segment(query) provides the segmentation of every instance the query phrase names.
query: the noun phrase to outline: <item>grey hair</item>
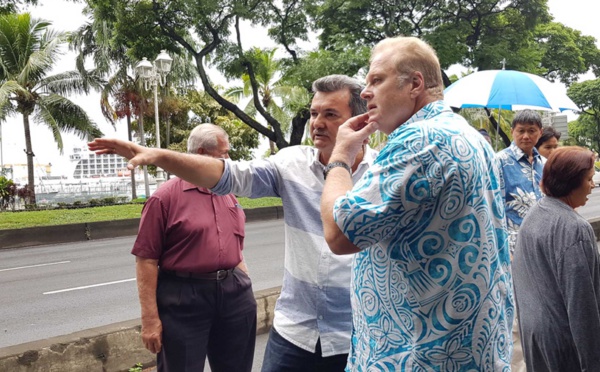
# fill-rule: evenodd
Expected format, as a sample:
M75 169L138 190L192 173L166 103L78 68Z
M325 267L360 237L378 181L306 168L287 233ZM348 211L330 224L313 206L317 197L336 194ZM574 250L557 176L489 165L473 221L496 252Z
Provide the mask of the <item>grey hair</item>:
M187 149L188 153L196 154L199 149L209 150L215 150L218 146L218 138L221 137L226 140L228 140L228 135L223 128L213 124L207 123L196 126L190 133L187 143Z
M541 128L542 128L542 120L540 115L535 111L528 109L520 111L514 116L511 126L513 128L515 128L517 124L534 124Z
M367 110L367 103L360 95L365 86L358 80L345 75L329 75L318 79L313 82L312 87L313 93L322 92L324 93L335 92L347 89L350 93L349 105L352 112L352 116L354 116L365 113Z

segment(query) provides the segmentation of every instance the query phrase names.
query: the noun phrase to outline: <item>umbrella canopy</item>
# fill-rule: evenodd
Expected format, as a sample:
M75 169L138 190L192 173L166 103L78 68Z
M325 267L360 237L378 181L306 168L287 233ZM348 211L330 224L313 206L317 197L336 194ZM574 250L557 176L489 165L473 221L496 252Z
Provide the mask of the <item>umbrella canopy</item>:
M510 70L486 70L473 73L460 79L444 90L444 101L452 107L461 108L481 108L485 107L512 111L525 109L546 110L561 112L567 110L578 110L578 108L568 96L561 92L560 88L541 77L532 74Z

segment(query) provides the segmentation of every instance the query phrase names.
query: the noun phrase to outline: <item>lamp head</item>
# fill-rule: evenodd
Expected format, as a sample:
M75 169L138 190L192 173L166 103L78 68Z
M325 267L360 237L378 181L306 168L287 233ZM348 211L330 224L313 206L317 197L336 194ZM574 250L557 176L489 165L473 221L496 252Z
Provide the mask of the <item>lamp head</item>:
M138 76L144 79L148 79L152 77L152 72L153 68L152 64L148 61L146 57L145 57L135 66L136 73Z
M171 69L172 62L172 58L166 53L166 50L161 50L160 54L156 57L155 64L159 72L165 75L169 73Z

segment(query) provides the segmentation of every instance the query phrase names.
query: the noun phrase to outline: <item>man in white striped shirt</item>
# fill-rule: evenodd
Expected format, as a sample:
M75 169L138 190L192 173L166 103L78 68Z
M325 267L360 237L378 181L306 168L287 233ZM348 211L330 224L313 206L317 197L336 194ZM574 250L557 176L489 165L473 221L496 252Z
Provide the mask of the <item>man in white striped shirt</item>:
M285 216L285 267L282 290L275 309L274 326L270 334L263 362L263 372L288 371L344 371L349 350L352 321L350 298L351 257L333 255L325 242L320 215L320 199L324 183L324 176L335 141L338 127L348 119L366 111L365 101L360 97L363 86L357 80L341 75L331 75L313 82L314 95L310 110L310 136L315 146L296 146L285 148L270 158L244 162L224 161L200 157L194 158L165 150L144 148L134 144L116 140L98 139L90 144L90 149L102 153L117 153L130 159L131 166L155 164L199 186L208 187L217 194L234 194L253 198L276 196L282 199ZM373 162L377 154L365 144L351 166L353 180L358 180Z

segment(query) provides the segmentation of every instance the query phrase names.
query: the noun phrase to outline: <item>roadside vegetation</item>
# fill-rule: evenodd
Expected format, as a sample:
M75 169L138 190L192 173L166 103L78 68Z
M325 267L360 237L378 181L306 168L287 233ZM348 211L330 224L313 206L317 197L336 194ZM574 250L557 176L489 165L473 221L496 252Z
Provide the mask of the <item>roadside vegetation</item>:
M59 225L68 224L90 222L118 220L139 218L144 203L130 203L105 206L88 207L82 208L42 210L34 211L19 211L15 212L7 211L0 213L0 230L13 229L18 229L30 227ZM274 206L281 206L281 199L277 198L263 198L257 199L237 198L244 209L256 208Z

